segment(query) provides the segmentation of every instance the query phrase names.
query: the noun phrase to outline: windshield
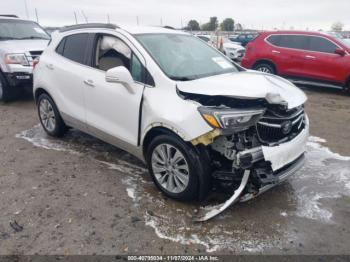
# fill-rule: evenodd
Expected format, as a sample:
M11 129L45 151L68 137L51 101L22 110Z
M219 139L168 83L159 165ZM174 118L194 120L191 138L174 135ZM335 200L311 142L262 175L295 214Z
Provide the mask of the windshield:
M196 37L188 35L174 34L141 34L135 36L153 58L167 76L172 79L182 81L192 80L204 77L233 72L237 72L238 68L233 65L230 60L218 51L209 46L204 42Z
M29 21L7 20L0 20L0 40L13 40L36 39L45 39L49 40L50 38L44 30L37 24L33 22Z

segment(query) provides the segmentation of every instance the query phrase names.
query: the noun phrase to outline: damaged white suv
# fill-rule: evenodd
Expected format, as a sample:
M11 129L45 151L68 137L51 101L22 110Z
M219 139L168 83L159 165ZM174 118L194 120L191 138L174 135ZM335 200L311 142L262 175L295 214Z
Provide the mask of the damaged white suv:
M158 188L171 198L182 200L202 199L207 196L214 180L223 181L231 187L234 193L229 201L202 220L212 217L234 202L249 200L284 180L298 170L303 164L306 140L308 136L308 119L304 111L305 95L291 83L277 76L246 70L231 62L227 57L194 36L174 30L154 27L119 27L108 24L86 24L66 27L52 36L52 41L41 57L34 71L34 93L42 126L50 136L63 136L68 126L79 129L127 151L147 163L151 175Z

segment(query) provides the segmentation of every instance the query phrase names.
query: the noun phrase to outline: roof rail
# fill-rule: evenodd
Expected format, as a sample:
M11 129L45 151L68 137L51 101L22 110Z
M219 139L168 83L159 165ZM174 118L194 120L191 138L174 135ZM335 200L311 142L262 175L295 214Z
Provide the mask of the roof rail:
M7 14L0 14L0 17L5 17L14 18L18 18L18 16L17 15Z
M83 29L96 28L111 29L115 29L119 28L118 26L114 24L96 23L88 23L84 24L80 24L67 26L62 27L59 31L60 32L64 32L72 30Z

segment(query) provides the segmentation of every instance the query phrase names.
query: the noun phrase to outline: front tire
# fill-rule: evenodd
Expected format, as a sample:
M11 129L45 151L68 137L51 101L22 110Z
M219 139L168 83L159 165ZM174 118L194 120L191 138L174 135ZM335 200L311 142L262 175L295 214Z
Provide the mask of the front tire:
M199 168L199 165L203 166L195 149L180 138L174 135L168 134L155 137L150 144L146 152L146 159L149 171L156 186L167 196L174 199L182 201L186 201L198 199L199 193L199 178L202 168Z
M38 113L41 124L46 133L51 136L55 137L59 137L63 136L66 132L67 131L67 127L61 117L57 107L54 102L50 96L44 93L39 96L37 105L38 109Z
M276 72L275 68L271 65L267 63L259 63L255 65L253 69L257 71L258 71L270 74L276 74Z

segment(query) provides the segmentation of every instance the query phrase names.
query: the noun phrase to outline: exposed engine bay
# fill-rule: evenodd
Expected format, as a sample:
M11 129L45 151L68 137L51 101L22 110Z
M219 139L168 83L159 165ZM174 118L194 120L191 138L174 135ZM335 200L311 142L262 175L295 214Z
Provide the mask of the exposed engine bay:
M265 99L249 99L191 94L180 92L179 94L183 99L195 101L208 108L238 110L249 108L259 109L263 112L253 124L240 130L230 129L216 129L209 133L192 141L192 145L204 144L210 156L212 169L212 177L222 185L232 191L233 196L214 211L196 218L196 221L205 221L217 215L234 203L240 201L247 201L264 192L268 189L280 183L298 170L302 165L304 157L304 149L299 147L296 143L300 140L300 146L308 135L306 131L307 119L305 114L303 105L288 110L285 105L269 104ZM282 159L285 151L291 151L291 156L286 157L289 159ZM278 160L278 155L282 156ZM272 149L272 153L268 152Z

